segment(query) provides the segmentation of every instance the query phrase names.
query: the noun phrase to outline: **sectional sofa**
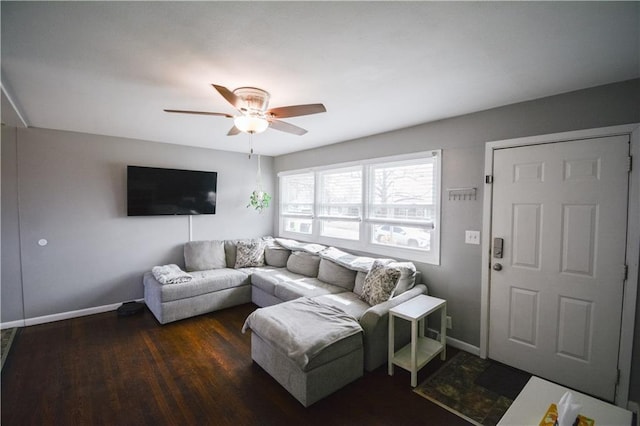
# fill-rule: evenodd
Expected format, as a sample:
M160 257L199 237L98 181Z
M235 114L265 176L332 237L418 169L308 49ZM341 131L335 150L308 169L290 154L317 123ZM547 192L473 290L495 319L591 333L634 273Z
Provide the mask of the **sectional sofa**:
M336 248L267 237L261 239L189 242L184 246L185 269L190 279L179 284L161 284L151 271L143 276L145 302L158 321L162 324L241 304L252 302L262 308L301 298L310 298L322 304L338 308L357 319L363 331L363 348L364 368L369 372L386 363L388 342L388 311L393 307L427 291L425 284L416 284L418 275L413 264L409 262L396 262L390 259L377 259L352 255ZM400 271L400 277L394 285L390 298L372 305L363 299L363 286L367 274L376 260ZM410 330L407 322L397 321L395 334L396 346L409 342Z

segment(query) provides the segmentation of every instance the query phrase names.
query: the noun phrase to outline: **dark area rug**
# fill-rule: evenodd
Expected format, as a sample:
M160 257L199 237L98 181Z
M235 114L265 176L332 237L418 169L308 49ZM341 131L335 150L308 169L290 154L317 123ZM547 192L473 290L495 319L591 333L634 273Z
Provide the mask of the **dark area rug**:
M531 376L526 373L511 367L461 351L449 360L438 370L417 387L414 392L472 423L476 425L493 426L499 421Z
M0 371L4 367L5 361L17 332L18 328L13 328L11 329L7 329L1 330L1 343L0 348L1 360Z

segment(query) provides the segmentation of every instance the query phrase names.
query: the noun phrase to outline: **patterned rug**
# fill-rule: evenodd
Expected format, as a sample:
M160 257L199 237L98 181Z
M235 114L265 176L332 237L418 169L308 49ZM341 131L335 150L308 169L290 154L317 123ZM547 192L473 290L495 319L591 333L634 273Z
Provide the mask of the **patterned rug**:
M430 376L413 391L475 425L486 426L494 426L499 421L528 380L530 375L521 371L487 359L483 359L465 352L461 351L445 363L440 369Z
M0 371L3 367L6 359L18 329L16 327L11 329L7 329L1 330L1 343L0 348L1 360Z

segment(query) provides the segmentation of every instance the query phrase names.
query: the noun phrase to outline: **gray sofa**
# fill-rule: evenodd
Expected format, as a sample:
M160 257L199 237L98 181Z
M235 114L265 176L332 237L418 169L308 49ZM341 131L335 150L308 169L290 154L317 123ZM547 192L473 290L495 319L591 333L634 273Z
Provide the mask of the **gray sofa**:
M146 304L157 319L162 324L249 302L264 307L303 297L308 297L325 304L337 307L356 318L363 329L364 368L369 372L386 363L388 342L388 313L391 308L420 294L426 293L426 285L416 284L417 276L414 265L407 262L393 264L403 272L391 298L373 306L361 299L363 283L367 273L375 259L351 255L335 248L297 242L292 240L266 238L258 240L199 241L185 244L185 268L193 277L189 282L169 285L159 283L150 272L144 275L144 296ZM395 333L396 345L406 344L411 336L408 322L397 320ZM246 252L252 248L262 255L247 260Z

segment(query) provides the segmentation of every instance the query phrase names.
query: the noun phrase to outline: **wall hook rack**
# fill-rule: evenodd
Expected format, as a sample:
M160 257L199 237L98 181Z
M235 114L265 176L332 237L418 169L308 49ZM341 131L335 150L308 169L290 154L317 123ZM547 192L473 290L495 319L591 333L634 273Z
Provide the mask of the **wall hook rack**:
M476 200L477 196L477 187L466 187L464 188L449 188L446 190L448 194L448 200L459 201Z

